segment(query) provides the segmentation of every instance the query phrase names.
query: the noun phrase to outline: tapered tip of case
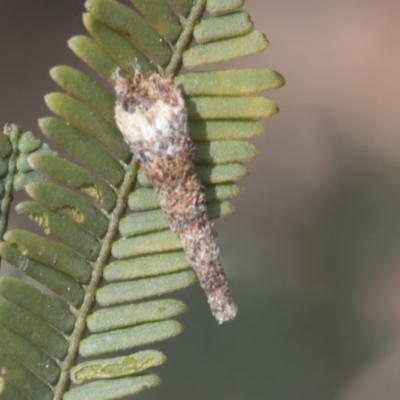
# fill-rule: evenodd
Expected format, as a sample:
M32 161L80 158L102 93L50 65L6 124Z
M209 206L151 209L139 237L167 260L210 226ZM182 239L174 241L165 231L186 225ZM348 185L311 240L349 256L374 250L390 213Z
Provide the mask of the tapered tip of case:
M229 292L223 296L215 296L217 297L211 296L208 298L209 302L212 313L216 319L219 324L223 324L225 322L235 319L237 314L238 308L236 304L230 294Z

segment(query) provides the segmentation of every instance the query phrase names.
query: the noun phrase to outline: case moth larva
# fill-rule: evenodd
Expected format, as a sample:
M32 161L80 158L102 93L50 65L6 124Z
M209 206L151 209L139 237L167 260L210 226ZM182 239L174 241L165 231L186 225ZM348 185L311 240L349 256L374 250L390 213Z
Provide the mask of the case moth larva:
M159 195L161 206L170 221L171 228L178 236L188 259L197 275L201 286L205 292L213 314L219 323L234 319L237 312L237 307L232 298L219 257L219 250L212 235L211 224L208 219L204 191L196 175L193 160L194 146L188 133L187 114L184 100L172 77L164 78L155 73L143 74L137 70L133 77L118 79L115 89L117 94L115 109L116 121L135 158L140 164L144 172L152 182Z

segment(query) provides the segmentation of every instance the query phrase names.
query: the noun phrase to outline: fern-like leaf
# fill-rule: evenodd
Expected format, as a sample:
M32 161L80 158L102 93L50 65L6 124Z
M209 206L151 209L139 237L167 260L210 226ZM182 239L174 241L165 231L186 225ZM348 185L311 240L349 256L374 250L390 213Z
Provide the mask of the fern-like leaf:
M16 161L18 149L18 141L20 132L17 126L13 125L5 127L5 132L0 134L0 237L2 237L5 232L7 227L8 215L9 214L12 197L13 180L16 168Z
M0 246L0 254L12 265L63 300L64 304L30 285L11 277L0 278L0 293L4 300L0 305L0 362L4 371L0 398L41 400L118 399L159 384L161 379L145 371L164 362L166 356L152 349L135 352L134 348L179 335L183 326L173 318L186 311L186 306L179 300L151 298L190 286L196 279L177 239L159 205L157 195L134 161L114 122L114 95L80 71L66 65L51 69L50 75L67 93L50 93L44 100L54 115L40 119L38 123L45 136L69 155L69 159L62 158L28 132L21 135L14 125L0 136L0 164L1 234L5 232L12 187L16 190L24 188L32 200L17 204L17 212L25 214L42 228L43 236L23 230L7 231ZM136 69L174 75L186 99L191 135L196 145L195 158L198 177L205 186L209 217L215 219L230 214L234 209L227 200L241 191L235 182L248 173L243 163L256 155L256 148L245 140L261 134L264 127L255 119L272 115L278 111L274 102L254 94L280 87L285 82L280 75L270 70L219 70L178 75L181 64L189 70L260 52L269 44L260 32L254 30L248 15L240 9L244 0L158 0L151 3L144 0L132 0L135 10L113 0L86 0L84 22L90 36L76 36L68 41L71 50L113 87L118 75L132 75ZM206 10L212 16L198 23ZM92 312L95 301L103 308ZM125 356L115 356L119 350L125 350ZM84 361L75 364L78 354ZM107 284L99 288L103 276ZM190 48L192 36L197 43ZM96 355L95 362L85 359ZM91 333L83 338L86 328ZM134 188L137 181L142 188ZM125 215L127 205L131 211Z

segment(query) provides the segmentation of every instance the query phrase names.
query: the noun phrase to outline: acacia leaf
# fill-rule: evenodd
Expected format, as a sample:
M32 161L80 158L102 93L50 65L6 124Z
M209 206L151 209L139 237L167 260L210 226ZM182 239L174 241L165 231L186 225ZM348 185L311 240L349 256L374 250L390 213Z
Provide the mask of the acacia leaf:
M43 143L30 132L22 133L16 125L8 125L0 135L0 232L4 240L0 245L0 254L8 263L33 280L38 287L13 277L0 277L0 294L4 299L0 304L0 362L4 372L0 384L1 398L16 400L112 400L132 395L160 383L160 377L144 372L165 362L166 356L159 351L135 348L176 336L183 330L181 323L172 319L186 311L186 305L177 299L156 298L191 286L197 279L160 205L157 194L133 158L114 121L114 86L118 78L133 74L136 70L157 72L163 76L173 75L185 98L189 119L189 130L195 146L194 159L196 172L204 187L209 218L216 219L230 214L234 209L227 200L241 192L236 181L247 175L248 169L243 163L257 155L257 148L246 140L264 133L264 127L257 119L275 114L279 110L274 102L258 94L284 85L284 78L277 72L266 69L220 70L216 64L263 51L268 45L265 35L254 29L249 16L242 9L244 0L153 0L132 0L133 8L114 0L86 0L83 22L90 36L77 35L68 41L69 48L105 82L100 81L68 66L53 67L50 76L66 93L50 93L45 98L46 105L56 115L39 119L39 127L51 144ZM31 199L18 204L15 210L40 225L40 233L19 229L5 231L13 192L24 189ZM199 71L180 74L181 66ZM62 158L52 148L53 144L67 158ZM124 350L124 355L113 354Z

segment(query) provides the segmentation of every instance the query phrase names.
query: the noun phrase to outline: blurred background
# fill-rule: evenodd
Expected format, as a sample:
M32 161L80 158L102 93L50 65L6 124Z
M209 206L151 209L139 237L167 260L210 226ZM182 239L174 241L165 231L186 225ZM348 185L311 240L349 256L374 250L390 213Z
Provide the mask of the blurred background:
M219 327L211 317L204 295L196 285L178 294L189 305L189 311L180 318L187 329L182 335L153 347L163 350L169 359L157 372L164 380L163 385L138 395L138 399L302 400L392 400L400 398L400 54L400 2L396 0L338 0L329 2L317 0L247 0L245 9L251 16L256 28L264 32L270 41L270 48L263 53L222 67L244 66L275 69L286 77L287 85L267 95L279 104L281 113L265 121L268 132L254 141L261 154L249 164L251 175L242 181L243 193L233 201L237 212L216 224L224 264L240 311L236 321ZM50 114L42 101L45 94L58 89L47 74L53 65L66 64L87 70L66 46L67 38L84 32L81 21L84 0L0 0L0 124L15 122L38 135L37 118ZM10 227L21 226L24 222L15 218Z

